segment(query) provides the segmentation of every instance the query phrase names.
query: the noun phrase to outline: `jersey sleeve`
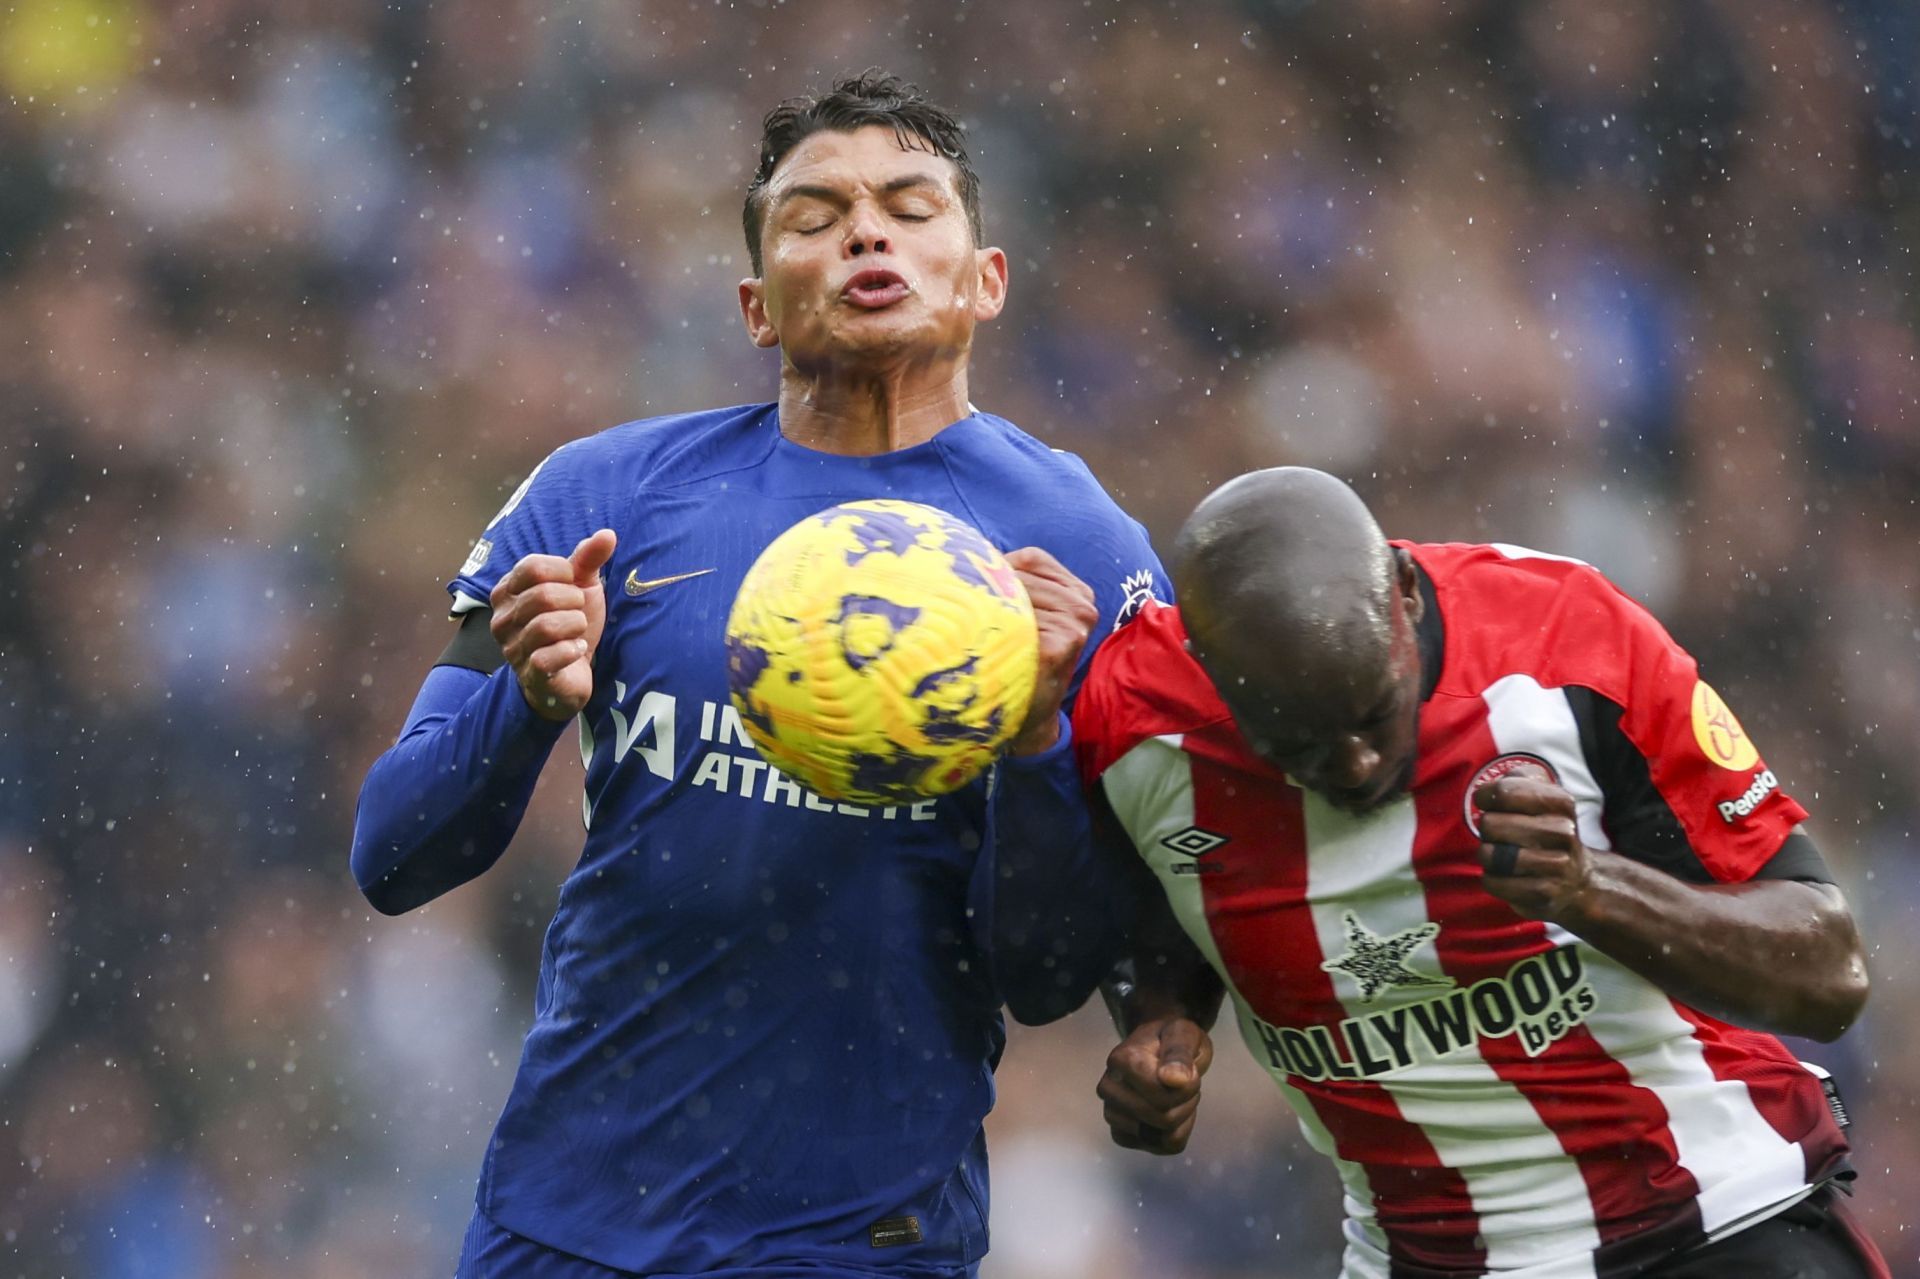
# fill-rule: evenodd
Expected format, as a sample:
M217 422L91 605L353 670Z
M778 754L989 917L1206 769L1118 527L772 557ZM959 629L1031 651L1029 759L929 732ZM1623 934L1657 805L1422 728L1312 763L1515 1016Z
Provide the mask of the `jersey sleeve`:
M1082 661L1083 677L1098 643L1116 632L1151 604L1167 605L1174 602L1171 585L1144 528L1130 518L1121 516L1122 527L1115 529L1108 563L1112 566L1105 579L1092 582L1100 618Z
M1145 738L1190 723L1179 706L1153 695L1170 687L1166 676L1177 640L1170 631L1174 610L1155 601L1147 603L1139 616L1124 619L1119 630L1105 640L1089 666L1071 716L1076 762L1084 786L1092 792L1112 765Z
M1062 454L1082 474L1088 493L1074 506L1059 512L1056 526L1060 531L1058 540L1040 542L1093 589L1099 617L1082 654L1066 704L1070 711L1100 645L1151 603L1172 604L1174 599L1168 576L1152 546L1145 528L1118 507L1079 458Z
M1090 662L1071 713L1071 728L1076 764L1083 786L1091 793L1096 790L1104 773L1115 757L1113 742L1120 730L1113 663L1124 642L1116 637L1109 646L1112 650L1102 658Z
M1590 595L1587 608L1561 615L1570 622L1583 613L1610 633L1611 643L1598 646L1607 670L1593 681L1600 696L1618 706L1617 727L1601 704L1598 729L1621 740L1610 749L1602 736L1593 742L1589 757L1598 754L1610 836L1623 851L1692 879L1732 882L1750 880L1769 862L1808 813L1786 792L1733 712L1699 673L1696 662L1645 609L1589 570L1581 591ZM1684 846L1672 837L1676 827Z
M487 606L492 589L514 564L528 554L568 555L584 539L602 527L617 527L605 479L605 468L595 466L591 438L562 446L533 469L483 530L447 588L452 597L451 612L456 617Z

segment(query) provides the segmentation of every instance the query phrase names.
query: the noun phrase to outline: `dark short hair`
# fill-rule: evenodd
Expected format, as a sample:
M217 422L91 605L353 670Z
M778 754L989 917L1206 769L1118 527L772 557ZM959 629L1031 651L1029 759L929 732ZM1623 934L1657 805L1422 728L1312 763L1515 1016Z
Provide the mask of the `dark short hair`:
M761 235L765 211L764 189L780 162L808 136L823 131L849 132L872 125L891 127L902 148L929 152L952 161L959 174L959 193L976 246L984 240L979 201L979 182L964 145L965 129L953 114L933 102L918 87L875 68L835 82L827 93L788 98L772 109L764 119L758 164L747 191L741 218L754 275L762 273Z

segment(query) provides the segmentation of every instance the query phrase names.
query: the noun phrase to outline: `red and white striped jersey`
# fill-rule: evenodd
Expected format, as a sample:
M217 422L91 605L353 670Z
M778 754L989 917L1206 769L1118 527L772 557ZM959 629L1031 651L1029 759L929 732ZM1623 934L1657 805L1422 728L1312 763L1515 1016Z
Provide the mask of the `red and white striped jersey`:
M1745 881L1773 856L1806 812L1784 793L1733 716L1658 622L1586 564L1502 546L1410 545L1429 605L1421 627L1428 683L1410 792L1362 818L1335 810L1250 753L1186 644L1178 609L1151 606L1100 649L1072 722L1081 763L1156 876L1183 928L1227 983L1247 1047L1279 1083L1311 1143L1335 1161L1345 1186L1348 1279L1491 1275L1546 1279L1606 1279L1767 1216L1845 1168L1847 1148L1816 1079L1773 1037L1733 1027L1683 1005L1562 928L1527 919L1484 889L1469 794L1522 758L1545 768L1576 799L1581 838L1700 881Z

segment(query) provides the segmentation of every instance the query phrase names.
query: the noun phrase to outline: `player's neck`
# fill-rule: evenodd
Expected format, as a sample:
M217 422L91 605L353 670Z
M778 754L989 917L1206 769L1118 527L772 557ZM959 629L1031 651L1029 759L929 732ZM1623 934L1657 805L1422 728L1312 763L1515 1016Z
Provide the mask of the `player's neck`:
M941 430L969 414L967 369L964 363L929 381L924 371L869 373L846 376L783 367L779 403L781 433L796 443L823 452L860 456L890 452L924 443Z

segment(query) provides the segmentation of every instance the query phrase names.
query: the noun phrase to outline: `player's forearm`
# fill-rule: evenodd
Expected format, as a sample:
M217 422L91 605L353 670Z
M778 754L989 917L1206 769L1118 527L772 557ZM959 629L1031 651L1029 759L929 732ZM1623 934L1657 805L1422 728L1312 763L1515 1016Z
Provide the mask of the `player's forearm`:
M1847 1029L1867 999L1868 982L1858 935L1837 889L1829 885L1789 880L1761 880L1729 885L1692 885L1618 854L1594 852L1591 885L1562 925L1688 1005L1746 1027L1831 1041Z
M1101 988L1117 1030L1124 1036L1145 1022L1182 1017L1210 1030L1215 1022L1224 997L1224 986L1217 974L1203 961L1187 963L1184 957L1163 951L1134 957L1121 975L1102 983Z
M976 886L976 910L983 902L989 912L988 934L995 975L1010 1010L1022 1023L1039 1024L1067 1014L1083 1004L1110 963L1114 938L1108 903L1103 899L1092 854L1091 820L1073 759L1070 733L1062 726L1060 738L1044 752L1002 761L993 795L995 844L989 866L990 884Z
M351 859L355 879L368 899L381 912L398 915L477 876L493 864L511 841L544 763L564 726L540 719L528 706L509 667L491 675L442 665L431 671L398 742L373 765L359 795Z
M1158 882L1129 848L1124 852L1132 881L1127 899L1133 907L1126 931L1125 954L1113 977L1101 987L1118 1032L1124 1037L1146 1022L1182 1017L1211 1030L1224 996L1224 982L1178 923Z

